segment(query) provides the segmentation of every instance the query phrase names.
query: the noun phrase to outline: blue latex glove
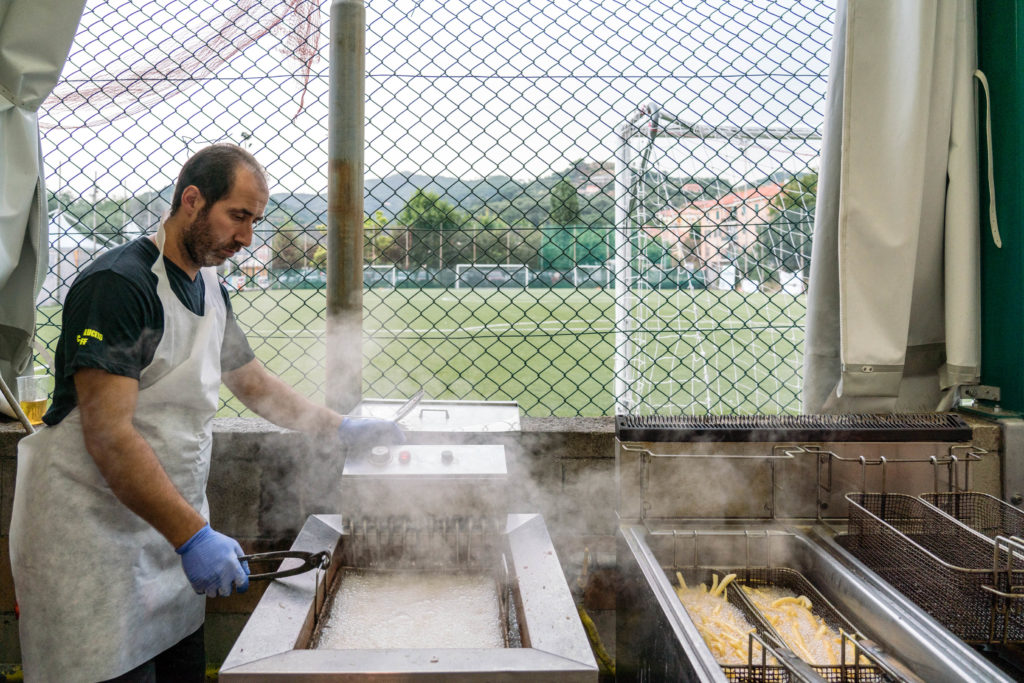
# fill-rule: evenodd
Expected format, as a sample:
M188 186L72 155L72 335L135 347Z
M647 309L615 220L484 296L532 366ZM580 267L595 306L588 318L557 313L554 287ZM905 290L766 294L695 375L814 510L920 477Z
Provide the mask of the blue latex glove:
M240 562L237 558L245 554L234 539L215 531L207 524L175 551L181 556L183 568L188 579L196 593L205 594L209 597L228 596L236 589L240 593L245 592L249 584L249 569L247 563Z
M350 450L366 450L379 445L393 445L405 443L405 437L403 431L394 421L380 418L357 418L344 418L338 429L338 437L344 447Z

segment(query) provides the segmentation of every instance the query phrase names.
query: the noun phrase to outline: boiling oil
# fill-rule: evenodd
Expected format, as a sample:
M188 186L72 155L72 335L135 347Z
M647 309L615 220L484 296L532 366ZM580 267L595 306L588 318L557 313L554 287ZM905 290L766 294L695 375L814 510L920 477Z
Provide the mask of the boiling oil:
M423 572L366 572L346 570L316 645L316 649L459 648L504 648L504 638L496 585L492 576L483 574L450 574Z

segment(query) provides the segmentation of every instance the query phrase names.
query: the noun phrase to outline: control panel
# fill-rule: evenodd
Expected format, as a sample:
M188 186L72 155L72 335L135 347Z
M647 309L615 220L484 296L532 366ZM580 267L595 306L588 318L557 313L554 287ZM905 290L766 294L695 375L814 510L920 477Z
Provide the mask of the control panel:
M462 445L456 444L434 445L405 445L378 446L363 454L348 456L342 472L342 477L397 477L460 478L503 477L507 475L507 465L504 445Z

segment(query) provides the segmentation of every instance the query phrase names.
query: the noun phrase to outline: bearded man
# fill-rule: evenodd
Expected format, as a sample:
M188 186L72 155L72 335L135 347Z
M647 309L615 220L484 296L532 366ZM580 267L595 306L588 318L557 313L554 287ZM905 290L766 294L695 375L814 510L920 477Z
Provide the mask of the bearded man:
M10 541L24 673L28 681L202 681L205 677L204 623L205 599L246 590L249 576L237 541L210 528L206 487L212 448L212 427L222 381L249 409L280 426L315 434L338 434L344 444L391 444L403 439L394 422L349 419L302 396L265 369L255 356L234 318L229 298L214 268L251 243L254 225L263 217L269 196L266 174L253 156L238 146L217 143L190 157L178 175L169 216L153 237L143 237L105 252L83 270L67 294L56 355L54 399L40 431L20 441Z

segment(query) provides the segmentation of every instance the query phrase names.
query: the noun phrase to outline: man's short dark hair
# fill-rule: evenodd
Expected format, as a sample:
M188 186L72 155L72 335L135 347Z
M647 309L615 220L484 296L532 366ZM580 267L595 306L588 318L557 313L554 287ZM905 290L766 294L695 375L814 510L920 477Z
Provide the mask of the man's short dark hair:
M226 143L217 143L202 149L186 161L179 174L174 190L170 211L170 215L174 215L180 207L184 189L191 185L196 186L209 207L230 193L234 183L237 168L244 165L252 171L267 184L265 170L250 153L237 145Z

